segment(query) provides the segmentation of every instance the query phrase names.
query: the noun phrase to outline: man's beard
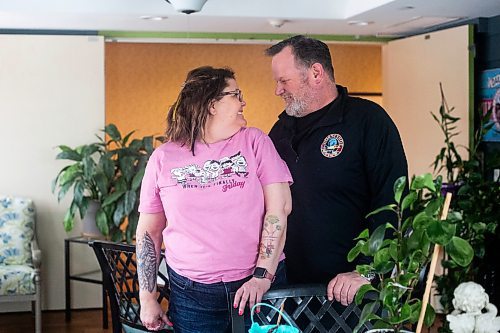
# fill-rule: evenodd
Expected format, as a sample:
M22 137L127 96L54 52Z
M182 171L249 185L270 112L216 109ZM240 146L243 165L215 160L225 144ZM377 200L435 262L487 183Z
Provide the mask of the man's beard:
M285 109L286 113L290 116L299 118L304 116L307 114L306 110L305 110L307 106L305 100L304 102L304 99L294 97L296 96L291 96L292 100L290 104L287 105Z
M310 88L305 77L299 89L300 94L293 95L289 94L288 96L292 101L287 105L285 109L286 113L290 116L299 118L305 116L311 112L308 109L311 104L314 97L313 91Z

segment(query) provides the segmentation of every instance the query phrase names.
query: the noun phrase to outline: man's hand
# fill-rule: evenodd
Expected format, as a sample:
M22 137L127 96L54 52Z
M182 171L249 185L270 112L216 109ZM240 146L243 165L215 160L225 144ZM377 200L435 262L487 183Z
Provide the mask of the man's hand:
M334 278L330 281L327 287L327 294L328 300L332 301L334 299L340 303L345 306L349 305L353 300L357 292L361 286L370 283L366 278L362 277L356 272L348 272L339 274Z
M141 307L140 318L142 323L148 330L155 331L159 330L166 325L173 326L167 317L160 305L155 299L147 300L141 300Z
M271 285L271 281L267 279L260 279L253 277L241 286L237 291L235 295L233 307L235 308L239 307L239 315L243 314L246 303L248 302L250 309L257 303L261 302L263 294L269 289Z

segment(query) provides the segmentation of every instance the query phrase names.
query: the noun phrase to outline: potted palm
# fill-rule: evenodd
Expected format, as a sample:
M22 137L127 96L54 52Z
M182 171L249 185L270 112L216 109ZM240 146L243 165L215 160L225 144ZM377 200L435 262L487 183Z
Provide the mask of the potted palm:
M148 136L138 139L130 139L135 131L129 132L124 137L113 123L104 127L105 139L98 137L98 142L87 144L74 148L63 145L57 146L60 151L56 158L72 161L72 163L62 168L52 183L52 191L57 193L57 197L59 201L72 190L72 200L64 218L64 227L66 231L72 230L74 226L75 216L79 215L83 220L89 211L93 214L89 219L94 222L98 229L105 237L114 241L124 241L131 242L135 234L138 218L139 191L146 164L154 148L153 144L154 136Z
M407 184L406 176L397 179L394 185L394 203L379 208L368 215L373 215L383 211L391 211L396 217L395 225L390 223L380 226L371 233L366 229L357 238L357 243L348 254L348 260L352 261L360 254L374 258L371 264L357 266L357 271L362 274L375 273L378 279L377 283L362 286L358 292L355 299L358 304L362 302L364 295L368 292L377 294L376 300L364 306L356 331L367 321L374 321L375 327L392 330L398 332L418 321L423 302L414 295L421 271L430 263L434 246L438 244L444 247L452 260L458 265L465 266L469 264L473 255L473 251L469 243L456 235L455 219L440 221L439 214L444 200L440 193L441 181L440 176L434 180L431 173L413 177L410 184L408 193L404 195ZM426 309L424 323L429 326L434 320L435 314L430 304ZM375 313L378 308L382 309L382 313Z

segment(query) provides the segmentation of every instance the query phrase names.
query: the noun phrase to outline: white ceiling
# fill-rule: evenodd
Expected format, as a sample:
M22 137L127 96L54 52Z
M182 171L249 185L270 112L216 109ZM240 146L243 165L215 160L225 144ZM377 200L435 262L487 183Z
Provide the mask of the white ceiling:
M361 36L404 36L430 30L432 26L456 24L480 17L490 17L500 15L500 0L255 0L208 0L200 12L188 15L176 12L170 4L162 0L0 0L0 29L85 30L143 32L178 32L284 34L342 35ZM282 27L275 27L268 23L270 19L286 20ZM140 16L159 16L167 18L159 21L141 19ZM348 21L362 21L371 23L364 26L350 25ZM446 23L447 19L456 21Z

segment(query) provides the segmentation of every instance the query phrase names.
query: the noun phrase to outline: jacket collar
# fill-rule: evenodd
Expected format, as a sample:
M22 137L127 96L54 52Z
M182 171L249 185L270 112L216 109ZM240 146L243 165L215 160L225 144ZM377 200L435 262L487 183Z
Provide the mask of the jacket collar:
M328 111L311 129L312 130L321 127L333 125L342 122L344 116L345 110L345 105L348 95L347 88L337 84L338 96L335 98ZM283 111L279 116L279 118L284 124L286 128L295 131L296 116L295 118L286 114L286 111Z

